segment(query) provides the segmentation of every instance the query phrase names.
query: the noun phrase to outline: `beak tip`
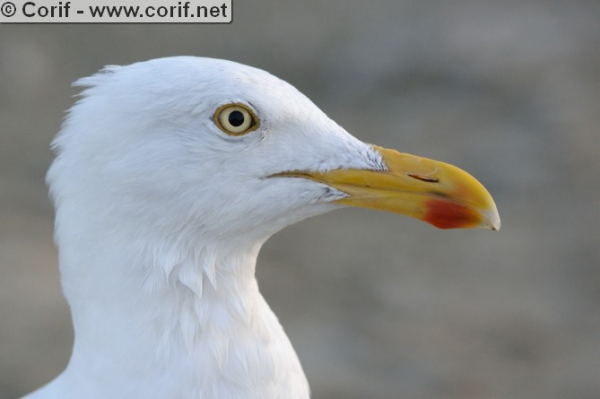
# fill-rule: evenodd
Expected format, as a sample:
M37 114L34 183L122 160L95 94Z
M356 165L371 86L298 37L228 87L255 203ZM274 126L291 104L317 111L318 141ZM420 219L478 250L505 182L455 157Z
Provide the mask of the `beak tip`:
M493 231L499 231L501 227L501 221L498 213L495 209L487 219L486 224L487 227Z

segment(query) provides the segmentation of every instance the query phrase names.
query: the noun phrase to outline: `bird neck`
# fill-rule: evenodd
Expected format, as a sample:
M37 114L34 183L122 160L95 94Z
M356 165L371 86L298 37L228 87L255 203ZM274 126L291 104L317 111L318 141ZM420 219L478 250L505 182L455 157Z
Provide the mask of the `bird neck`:
M83 381L95 381L103 385L97 389L106 397L120 397L124 392L106 391L112 387L131 387L128 396L153 398L158 391L164 397L202 397L210 389L235 395L263 378L264 386L272 386L277 374L289 372L297 378L304 378L295 354L276 318L260 294L254 274L257 255L262 242L245 245L218 245L207 242L193 246L172 245L166 246L111 237L83 247L85 251L78 252L72 247L61 250L61 268L65 294L71 307L75 334L73 354L65 375L71 387ZM200 391L179 391L187 386Z
M201 245L189 251L169 248L150 248L145 254L136 248L104 251L119 254L121 261L112 258L98 264L79 264L75 267L86 270L70 271L78 274L76 279L67 272L63 276L64 286L74 282L78 285L66 291L72 309L76 338L83 341L93 339L101 329L103 339L109 336L123 339L125 334L138 334L142 331L151 332L160 340L155 348L168 351L177 341L190 350L205 330L217 328L224 329L249 320L253 310L251 306L260 295L254 275L257 252L256 248L239 248L234 251L224 250L212 245Z

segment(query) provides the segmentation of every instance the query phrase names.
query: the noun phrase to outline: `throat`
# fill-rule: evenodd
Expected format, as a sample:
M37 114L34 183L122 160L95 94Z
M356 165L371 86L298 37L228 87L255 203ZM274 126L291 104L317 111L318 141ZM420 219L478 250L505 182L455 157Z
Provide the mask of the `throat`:
M177 263L163 268L164 273L147 278L144 283L144 291L159 301L150 319L150 329L161 334L160 350L169 352L174 346L189 352L209 341L217 362L222 364L227 349L219 347L226 344L227 338L242 330L253 331L260 315L262 300L255 277L255 263L258 250L229 252L224 254L206 246L192 256Z
M112 265L95 281L88 281L87 287L95 287L91 292L84 293L64 287L72 309L75 332L75 343L72 358L65 374L70 378L84 378L89 381L103 381L102 391L109 397L121 397L121 392L106 392L107 387L131 387L131 397L155 397L152 391L161 392L162 397L207 397L209 391L237 394L256 386L269 387L287 373L290 381L304 378L297 358L279 323L259 292L254 273L259 246L240 251L220 251L207 246L188 254L161 252L161 258L153 255L134 265ZM94 279L89 269L82 276ZM181 386L191 391L180 392ZM97 271L96 265L92 265L92 271Z

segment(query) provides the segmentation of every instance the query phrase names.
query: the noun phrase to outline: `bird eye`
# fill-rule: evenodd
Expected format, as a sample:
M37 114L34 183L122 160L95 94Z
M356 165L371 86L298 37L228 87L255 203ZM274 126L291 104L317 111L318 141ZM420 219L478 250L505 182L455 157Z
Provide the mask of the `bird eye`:
M237 136L246 134L258 128L258 119L252 110L243 104L226 104L217 109L214 116L214 121L221 130L227 134Z

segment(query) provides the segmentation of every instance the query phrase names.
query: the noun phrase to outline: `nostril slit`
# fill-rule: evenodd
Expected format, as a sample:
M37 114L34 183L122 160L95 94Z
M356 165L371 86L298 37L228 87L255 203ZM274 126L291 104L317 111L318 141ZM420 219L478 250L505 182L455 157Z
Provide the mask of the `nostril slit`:
M425 176L420 175L416 174L407 173L408 176L415 179L425 182L430 183L438 183L439 181L439 179L431 177Z

